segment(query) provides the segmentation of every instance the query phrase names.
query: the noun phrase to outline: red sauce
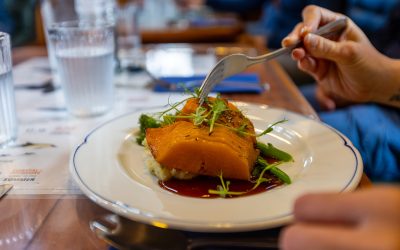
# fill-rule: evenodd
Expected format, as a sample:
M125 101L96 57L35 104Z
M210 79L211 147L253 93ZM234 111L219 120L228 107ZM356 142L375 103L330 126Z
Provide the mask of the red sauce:
M219 197L219 195L213 194L208 194L210 189L216 190L218 185L221 185L221 181L218 177L198 176L191 180L187 180L171 179L167 181L159 181L159 185L166 190L180 195L199 198L214 198ZM225 182L230 180L229 191L240 192L247 192L243 194L238 196L238 195L227 196L226 198L231 198L250 195L259 193L264 192L282 184L282 182L276 177L270 174L265 174L264 177L272 180L271 181L262 183L259 186L253 190L251 190L255 184L256 180L255 178L250 181L238 180L234 180L224 179Z

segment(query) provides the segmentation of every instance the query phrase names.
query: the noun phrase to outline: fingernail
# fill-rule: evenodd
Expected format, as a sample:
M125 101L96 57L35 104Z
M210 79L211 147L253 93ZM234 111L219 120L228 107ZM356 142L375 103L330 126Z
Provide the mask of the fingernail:
M288 43L289 39L290 38L286 37L282 40L281 45L284 47L286 47L287 43Z
M302 54L300 50L298 49L294 49L292 52L292 56L295 60L299 60L302 59Z
M288 47L286 46L290 45L291 37L289 36L287 37L286 37L282 40L282 44L284 47Z
M302 27L302 29L300 30L300 34L303 36L310 32L310 28L307 26L306 26Z
M316 35L315 35L311 33L310 33L308 34L307 34L305 38L305 42L308 43L311 47L312 48L316 48L317 46L317 39Z

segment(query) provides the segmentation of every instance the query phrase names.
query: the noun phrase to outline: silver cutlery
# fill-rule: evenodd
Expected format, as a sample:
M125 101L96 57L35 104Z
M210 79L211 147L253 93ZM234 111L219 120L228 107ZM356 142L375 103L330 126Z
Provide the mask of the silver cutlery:
M103 240L112 246L121 249L156 250L186 250L203 249L207 247L219 248L252 249L278 249L278 245L277 240L279 232L274 232L275 236L253 233L224 234L209 234L205 237L201 236L197 237L190 237L182 231L160 228L132 221L114 214L110 214L101 218L90 222L90 227L97 237Z
M44 93L49 93L54 91L58 89L59 87L60 86L55 86L52 79L50 79L40 84L27 84L15 86L15 89L18 90L40 90Z
M253 57L248 56L244 54L233 54L225 57L220 60L208 74L200 88L199 104L201 105L212 89L217 84L227 77L234 75L243 71L250 66L256 64L271 60L277 57L287 53L298 47L302 44L302 41L298 41L297 43L293 45L288 47L284 47L267 54L259 56ZM346 28L347 24L347 18L341 18L323 26L317 30L314 34L322 36L327 37L337 34L341 32Z
M7 194L8 191L12 189L11 188L14 186L11 184L1 184L0 187L0 199L6 194Z

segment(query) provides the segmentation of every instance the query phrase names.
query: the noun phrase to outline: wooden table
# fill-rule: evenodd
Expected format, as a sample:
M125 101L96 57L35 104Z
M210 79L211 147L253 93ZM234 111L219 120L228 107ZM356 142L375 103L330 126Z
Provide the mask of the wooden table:
M190 22L182 24L170 24L160 27L142 27L140 30L140 36L142 44L159 43L192 43L227 42L236 42L243 33L244 35L245 25L235 13L213 13L209 18L205 17L204 24L194 24ZM35 27L36 37L35 44L40 45L45 45L46 41L44 33L40 9L38 4L35 10ZM177 20L181 22L186 20Z
M0 249L107 249L107 244L96 238L89 228L89 221L109 213L107 211L91 201L83 195L7 195L0 202ZM259 74L262 81L269 83L270 89L261 94L240 94L230 95L227 97L237 100L266 104L275 107L279 107L309 116L316 117L316 113L301 94L291 80L278 64L273 61L266 64L253 66L250 70ZM23 60L31 57L46 54L44 48L26 48L14 49L14 63L19 63ZM366 186L371 185L365 176L359 186Z
M182 28L178 27L173 27L154 29L141 29L141 35L142 43L148 44L151 43L192 43L227 42L232 42L237 41L239 37L244 31L244 26L241 22L237 21L231 25L214 25L199 27L195 26Z

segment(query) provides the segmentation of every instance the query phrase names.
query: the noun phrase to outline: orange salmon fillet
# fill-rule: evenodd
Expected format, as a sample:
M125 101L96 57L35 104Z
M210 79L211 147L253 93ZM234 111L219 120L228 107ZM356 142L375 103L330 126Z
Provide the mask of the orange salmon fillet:
M152 154L156 161L168 169L176 169L200 175L217 176L222 173L224 178L228 178L250 180L252 170L259 153L255 146L254 128L252 124L236 107L231 104L226 102L229 110L223 112L216 123L223 125L216 125L211 133L209 126L204 125L196 126L190 119L177 119L173 124L158 128L150 128L146 130L146 140ZM179 115L189 114L194 113L197 107L197 99L189 99ZM244 123L247 125L246 132L253 135L240 135L235 131L226 127L238 128ZM210 102L215 99L209 98Z

